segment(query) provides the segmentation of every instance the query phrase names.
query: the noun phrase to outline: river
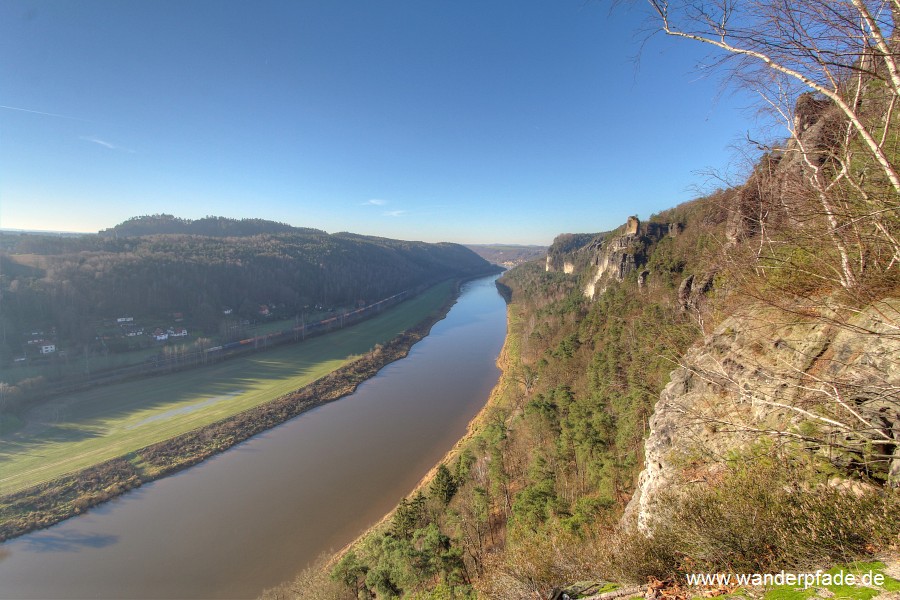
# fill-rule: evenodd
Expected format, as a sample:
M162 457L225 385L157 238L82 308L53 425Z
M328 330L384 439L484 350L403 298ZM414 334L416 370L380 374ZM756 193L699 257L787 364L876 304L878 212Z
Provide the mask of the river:
M500 373L495 364L506 333L505 304L494 287L494 276L465 283L458 303L404 359L388 365L350 396L310 411L179 474L153 482L52 527L0 544L0 598L254 598L265 589L286 580L323 553L341 548L392 509L465 433L467 424L483 406Z

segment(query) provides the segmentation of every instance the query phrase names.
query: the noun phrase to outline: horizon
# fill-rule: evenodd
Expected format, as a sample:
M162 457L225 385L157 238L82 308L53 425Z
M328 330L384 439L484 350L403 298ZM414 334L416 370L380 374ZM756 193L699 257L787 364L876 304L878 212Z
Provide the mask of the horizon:
M122 223L118 223L112 226L95 231L59 230L35 229L28 229L4 227L0 227L0 233L14 233L40 235L64 235L68 236L97 235ZM466 246L506 246L543 248L551 246L552 242L546 244L534 243L504 242L459 242L452 240L440 240L432 243L454 243ZM383 237L362 232L344 231L330 231L320 230L329 235L344 233L375 237ZM283 223L295 229L301 229L305 227L287 223ZM217 215L208 215L210 216L223 218L231 220L241 220ZM394 238L403 241L425 241L400 238Z
M724 92L720 78L706 76L704 51L664 36L646 36L646 8L640 4L608 9L576 0L547 5L538 1L423 5L407 0L384 6L359 1L338 5L225 2L125 4L88 0L76 6L13 0L0 5L0 69L19 74L0 91L0 228L88 233L111 227L133 215L167 213L193 219L212 214L271 220L304 227L431 242L548 244L561 232L614 229L634 214L647 216L700 196L711 179L700 172L740 170L731 145L760 123L748 112L749 94Z

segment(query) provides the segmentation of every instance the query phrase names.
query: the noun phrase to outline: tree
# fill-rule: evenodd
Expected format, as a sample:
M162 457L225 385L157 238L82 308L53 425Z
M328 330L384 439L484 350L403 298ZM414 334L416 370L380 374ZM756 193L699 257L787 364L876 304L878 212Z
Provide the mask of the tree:
M438 468L431 486L431 496L438 499L445 507L455 495L457 488L457 484L449 469L442 463Z
M734 76L762 90L783 89L799 89L816 92L832 101L848 119L888 177L895 191L900 194L900 181L895 164L886 156L883 140L871 130L858 103L862 79L875 79L882 82L892 105L900 94L900 57L897 53L897 39L890 37L900 23L900 4L895 0L749 0L718 0L703 2L687 0L648 0L666 34L708 44L740 60Z
M411 500L402 499L396 510L393 518L391 530L394 536L403 539L411 539L415 530L423 526L427 523L425 508L425 498L420 490Z
M359 591L364 585L369 568L362 562L359 559L352 550L344 555L331 572L331 579L342 583L355 592Z
M878 271L896 267L900 260L900 175L896 109L900 96L900 1L890 0L646 0L664 34L705 44L716 51L716 64L729 67L728 75L761 95L765 104L781 117L790 135L790 143L777 151L779 157L792 155L803 185L812 195L827 236L840 262L834 270L842 287L852 289L873 265ZM804 119L799 108L818 105L817 116L827 109L834 113L833 130L817 143L803 133L816 120ZM809 216L809 210L800 209L795 221ZM788 202L787 212L795 211L796 203Z

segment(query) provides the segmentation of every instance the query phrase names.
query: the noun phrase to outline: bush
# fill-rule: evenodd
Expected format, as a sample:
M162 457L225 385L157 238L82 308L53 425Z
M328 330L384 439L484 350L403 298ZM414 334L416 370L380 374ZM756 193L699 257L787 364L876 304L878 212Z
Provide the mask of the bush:
M769 461L743 466L730 472L717 484L664 494L658 498L649 537L633 532L618 532L614 550L605 558L606 566L619 580L644 581L648 575L662 577L690 572L774 572L849 561L867 556L896 542L900 526L900 498L896 492L859 484L839 487L812 483L811 468L791 464L782 457Z

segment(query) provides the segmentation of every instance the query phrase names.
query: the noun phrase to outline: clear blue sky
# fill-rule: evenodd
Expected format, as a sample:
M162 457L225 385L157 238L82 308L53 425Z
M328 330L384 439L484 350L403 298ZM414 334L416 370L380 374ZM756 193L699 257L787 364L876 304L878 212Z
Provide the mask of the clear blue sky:
M645 11L641 2L609 12L609 3L580 0L301 0L281 2L83 0L31 2L2 0L0 18L0 227L94 232L140 214L167 213L192 219L204 216L257 217L324 229L429 241L547 243L559 232L598 231L617 227L630 213L645 216L694 197L690 186L704 182L697 170L725 166L732 159L729 146L753 127L744 99L721 93L717 79L699 77L695 66L702 49L658 35L649 41L636 68Z

